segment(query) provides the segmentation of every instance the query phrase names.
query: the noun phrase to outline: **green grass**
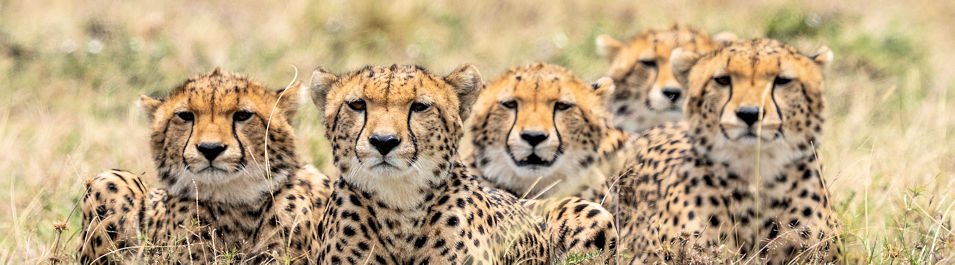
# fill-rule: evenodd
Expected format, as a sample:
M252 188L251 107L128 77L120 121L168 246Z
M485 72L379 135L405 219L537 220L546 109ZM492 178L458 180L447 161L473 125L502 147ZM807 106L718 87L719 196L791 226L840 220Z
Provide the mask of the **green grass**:
M476 64L488 80L510 66L537 61L558 63L591 81L605 74L607 63L594 52L593 37L606 33L622 40L647 27L665 26L675 21L698 26L709 32L731 31L743 38L768 36L788 42L807 53L822 45L830 46L837 57L826 78L827 118L821 152L825 176L845 230L842 236L847 264L900 264L955 263L955 234L952 229L955 182L955 68L955 39L949 25L955 25L955 5L944 1L895 2L889 0L821 2L636 2L619 0L596 2L471 2L437 3L430 1L373 2L369 1L260 3L253 1L221 2L164 1L157 3L98 1L59 1L51 3L0 0L0 117L0 262L16 264L71 260L76 248L79 217L73 210L82 191L82 179L106 168L122 168L145 173L153 184L155 175L148 153L146 120L134 103L140 94L161 95L190 75L221 66L229 71L242 71L276 89L288 83L297 65L302 77L319 64L338 73L368 64L416 63L443 74L464 62ZM302 159L327 170L330 160L316 109L306 101L295 121Z

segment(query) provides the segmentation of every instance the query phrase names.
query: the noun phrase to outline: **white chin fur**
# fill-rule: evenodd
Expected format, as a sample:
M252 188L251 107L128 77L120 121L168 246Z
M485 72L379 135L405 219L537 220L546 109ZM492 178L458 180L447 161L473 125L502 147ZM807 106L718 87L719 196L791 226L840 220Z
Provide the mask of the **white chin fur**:
M262 165L250 165L246 168L237 172L212 171L206 170L196 174L186 168L172 174L180 177L181 179L168 188L169 194L206 201L240 204L250 204L260 201L263 194L273 193L277 183L285 182L289 175L269 175Z
M551 194L562 194L570 190L576 191L575 188L583 184L585 177L588 173L587 169L580 168L579 161L583 156L573 151L564 153L555 160L551 166L534 169L530 167L520 167L502 150L487 150L487 157L491 158L489 163L481 168L482 174L494 182L513 190L524 192L529 191L527 196L534 196L543 191L542 197L547 197Z
M758 138L747 138L739 140L730 140L722 136L715 138L714 151L709 152L710 158L719 163L726 162L729 164L731 171L736 173L745 179L755 180L759 177L765 181L770 181L776 177L783 169L785 165L802 156L795 148L782 139L756 141Z
M425 194L420 193L420 189L427 189L430 183L438 182L443 177L431 175L434 168L438 167L438 163L425 159L419 159L410 166L401 166L397 167L377 165L383 160L377 158L368 159L356 168L348 172L343 172L341 177L349 183L364 191L375 194L376 200L394 208L407 209L419 205L424 199ZM407 165L407 161L399 161L394 164L391 158L387 160L393 165ZM353 163L357 164L357 160L352 158ZM442 174L447 170L441 170Z

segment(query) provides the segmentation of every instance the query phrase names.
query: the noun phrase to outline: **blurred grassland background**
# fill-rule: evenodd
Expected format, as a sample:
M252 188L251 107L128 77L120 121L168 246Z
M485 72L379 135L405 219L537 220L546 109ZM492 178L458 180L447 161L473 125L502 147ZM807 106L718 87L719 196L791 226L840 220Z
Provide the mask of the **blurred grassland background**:
M743 38L768 36L788 42L807 53L824 44L832 48L837 58L826 74L827 118L821 150L825 176L845 229L843 236L848 264L955 264L955 234L952 229L955 182L955 48L955 3L948 1L864 0L787 2L771 1L509 1L459 1L447 3L432 1L214 1L20 1L0 0L0 263L25 264L73 260L80 223L76 207L85 178L110 167L144 173L152 183L157 183L147 144L147 120L135 104L139 94L161 95L189 76L219 67L245 73L276 89L285 86L295 74L290 64L299 67L299 79L306 79L317 65L339 73L369 64L418 63L442 75L464 62L476 64L488 80L511 66L542 60L562 65L589 81L604 75L608 63L594 52L594 37L606 33L623 40L648 27L664 27L676 22L697 26L711 33L731 31ZM302 159L323 168L329 168L328 148L315 107L306 100L295 122Z

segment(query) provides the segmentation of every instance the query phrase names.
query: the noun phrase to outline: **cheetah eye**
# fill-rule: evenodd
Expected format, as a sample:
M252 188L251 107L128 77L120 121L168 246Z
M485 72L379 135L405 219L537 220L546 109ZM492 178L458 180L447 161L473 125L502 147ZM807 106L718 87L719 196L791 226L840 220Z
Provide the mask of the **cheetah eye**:
M646 60L640 60L639 62L644 66L650 68L656 68L657 66L656 60L648 59Z
M248 120L249 119L252 117L253 113L245 111L238 111L234 113L233 117L235 121L239 121L239 122Z
M731 80L729 76L718 76L713 79L718 85L722 86L726 86L730 85L731 81Z
M364 100L359 99L359 100L352 101L347 103L347 104L352 110L359 111L364 111L366 107L366 104Z
M517 107L517 102L514 100L508 100L510 101L501 102L500 104L505 108L509 109L513 109Z
M560 102L556 102L554 108L557 110L561 111L569 109L574 106L573 104L569 103Z
M422 112L427 110L432 106L429 104L427 104L415 102L411 106L412 111L417 112Z
M188 121L187 122L195 120L194 119L194 114L191 112L179 112L175 114L184 121Z
M788 84L794 80L792 78L778 77L780 76L776 77L774 81L774 85L780 86Z

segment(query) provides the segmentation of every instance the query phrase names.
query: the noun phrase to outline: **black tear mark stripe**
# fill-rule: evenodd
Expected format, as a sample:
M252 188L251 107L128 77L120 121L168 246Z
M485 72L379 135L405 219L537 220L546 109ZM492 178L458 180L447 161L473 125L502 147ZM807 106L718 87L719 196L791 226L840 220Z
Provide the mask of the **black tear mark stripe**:
M785 122L785 118L783 116L780 108L776 100L775 96L776 86L774 81L771 90L771 95L770 95L773 105L780 120L780 125L777 129L777 133L778 135L782 135L783 134L783 130L782 129ZM765 110L763 110L764 114L762 115L765 115Z
M190 128L188 136L186 140L183 145L181 152L181 159L182 163L184 166L188 166L187 162L185 160L185 154L184 154L187 147L188 147L191 140L191 137L193 133L196 122L195 118L193 118L193 119L190 123ZM187 102L191 101L192 100L188 100Z
M509 143L509 137L512 132L512 131L516 124L516 122L518 118L519 109L514 107L513 112L513 120L511 125L507 132L503 141L505 145L505 149L506 153L510 156L512 160L516 163L518 162L511 151L511 149Z
M358 133L355 137L354 144L353 153L359 164L361 163L361 159L358 154L358 144L359 140L361 137L366 126L368 117L368 113L367 108L366 109L362 111L362 125Z
M246 154L242 140L238 137L237 132L236 125L237 121L233 120L232 125L232 134L238 144L240 151L241 155L238 166L240 168L245 166L246 164ZM260 122L261 120L264 124L264 121L262 117L258 115L255 116L259 118ZM268 134L268 131L266 131L266 134ZM264 127L267 128L269 127Z
M730 139L727 132L726 133L725 128L722 124L722 123L718 122L719 120L723 115L725 111L725 109L728 104L732 99L733 95L733 87L732 82L730 82L729 87L729 95L726 101L721 107L719 116L715 117L717 118L717 122L723 135L728 139ZM703 111L702 109L701 112Z
M558 141L558 146L557 150L549 163L553 163L556 159L562 155L563 151L563 143L559 127L557 125L556 121L557 111L559 111L555 108L553 108L552 115L552 120Z
M647 82L643 87L643 91L646 91L645 102L646 107L650 110L654 110L651 104L650 99L651 98L650 93L652 90L653 85L654 85L659 77L659 71L654 68L653 69L655 70L652 70L653 76L652 78L647 80L652 80L651 82Z
M409 135L409 137L413 145L413 150L414 152L412 157L409 162L409 166L412 165L417 162L418 156L418 145L416 136L411 126L411 120L413 112L410 107L408 110L408 114L406 124Z

